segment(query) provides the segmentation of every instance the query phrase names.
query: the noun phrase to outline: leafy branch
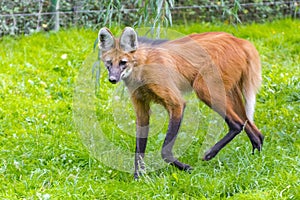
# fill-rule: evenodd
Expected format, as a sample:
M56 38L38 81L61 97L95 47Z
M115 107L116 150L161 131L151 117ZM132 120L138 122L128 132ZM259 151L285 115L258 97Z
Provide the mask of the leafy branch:
M172 17L171 10L174 6L174 0L147 0L145 1L139 1L138 4L139 9L138 10L138 15L140 15L139 19L138 20L135 24L135 25L140 26L143 24L145 26L150 26L151 28L152 34L156 28L156 33L157 37L160 33L161 26L166 27L172 26Z

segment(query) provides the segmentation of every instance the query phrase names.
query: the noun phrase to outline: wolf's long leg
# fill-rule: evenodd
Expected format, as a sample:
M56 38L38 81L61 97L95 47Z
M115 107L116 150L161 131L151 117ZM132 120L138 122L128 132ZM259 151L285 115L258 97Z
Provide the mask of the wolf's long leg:
M135 169L134 176L136 180L140 174L144 169L145 168L144 164L143 159L145 155L145 152L147 141L149 129L149 113L150 109L149 104L148 102L142 102L135 99L131 99L136 102L134 102L135 109L136 113L136 139L135 160Z

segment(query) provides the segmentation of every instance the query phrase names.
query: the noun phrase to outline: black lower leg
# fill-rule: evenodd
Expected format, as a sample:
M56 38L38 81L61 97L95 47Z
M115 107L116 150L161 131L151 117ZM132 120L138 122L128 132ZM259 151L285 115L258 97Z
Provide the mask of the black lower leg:
M185 170L187 171L193 169L188 165L180 162L175 158L174 157L172 151L178 132L180 126L181 120L182 119L178 120L171 119L169 123L169 125L165 140L163 144L162 151L161 153L164 160L164 161L173 165L179 169L181 170Z
M136 138L136 142L135 165L135 170L134 177L137 178L145 169L145 165L143 161L143 160L145 153L146 146L147 140L147 138Z
M149 128L149 126L148 125L143 127L137 126L136 144L135 155L135 168L134 177L137 179L140 174L144 172L145 168L145 165L143 161L145 155L145 151L146 147L148 134Z
M242 131L244 125L237 122L235 122L227 118L225 118L225 120L227 123L229 127L229 132L218 142L209 150L206 152L203 158L203 160L209 160L216 156L219 151L227 144L238 134Z
M136 145L135 162L135 166L136 172L140 169L144 169L144 165L143 160L145 153L146 146L147 140L147 138L136 138Z
M245 127L245 130L251 142L253 148L252 149L252 154L254 154L255 149L258 149L256 150L261 151L263 143L264 138L263 136L252 122L248 122Z

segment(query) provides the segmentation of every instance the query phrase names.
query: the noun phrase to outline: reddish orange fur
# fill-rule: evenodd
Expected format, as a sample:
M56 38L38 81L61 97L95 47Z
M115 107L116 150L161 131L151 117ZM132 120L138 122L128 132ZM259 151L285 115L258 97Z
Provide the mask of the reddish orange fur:
M254 95L258 90L261 83L261 66L258 52L252 44L246 40L237 38L229 34L221 32L208 32L210 33L196 34L189 35L183 38L163 43L155 47L146 45L141 45L135 50L131 52L124 52L118 44L118 40L115 39L116 46L108 51L102 53L102 60L112 60L113 66L117 65L122 58L128 60L127 67L132 69L131 74L124 81L129 90L137 115L137 126L148 126L149 122L149 117L150 103L153 102L163 105L169 113L170 117L170 124L174 122L177 125L169 126L169 130L179 128L185 105L182 93L193 90L201 100L221 115L225 119L228 124L230 131L220 144L218 143L209 151L204 159L209 160L224 146L234 137L229 135L239 133L244 127L251 141L254 148L260 149L264 138L246 113L245 106L245 102L249 96ZM174 162L178 168L185 169L186 166L173 160L168 162ZM169 152L163 152L163 156ZM165 156L166 160L170 159Z
M245 40L236 38L229 34L216 32L209 32L211 33L195 34L173 41L168 42L157 48L146 46L142 46L132 53L124 53L119 47L102 55L103 60L109 55L117 61L124 57L131 61L134 68L141 68L133 70L132 77L127 81L130 90L130 83L137 81L145 81L149 83L166 84L174 82L180 82L175 84L181 86L180 90L184 90L187 81L193 86L197 86L198 83L193 81L204 78L197 77L198 74L205 76L206 82L209 83L210 79L218 81L221 74L222 80L218 85L213 83L208 87L215 87L210 90L218 90L217 87L224 87L227 96L236 87L242 91L243 84L244 80L250 79L256 91L261 83L260 68L260 63L258 54L254 46L249 42ZM162 93L166 93L161 95L170 97L174 95L162 90L162 88L149 85L147 86ZM150 92L147 96L148 99L152 99L164 105L166 100L158 100L156 96ZM209 99L211 96L209 91L206 95L202 93L200 98L204 97L204 102L211 106ZM155 69L146 66L151 66L158 65ZM168 69L166 70L159 70L158 67ZM212 63L216 69L211 69ZM172 78L169 72L174 73ZM166 51L169 49L173 51L170 52ZM204 84L200 87L207 87ZM164 83L160 82L164 79ZM224 99L219 100L224 102ZM222 92L220 98L223 96Z

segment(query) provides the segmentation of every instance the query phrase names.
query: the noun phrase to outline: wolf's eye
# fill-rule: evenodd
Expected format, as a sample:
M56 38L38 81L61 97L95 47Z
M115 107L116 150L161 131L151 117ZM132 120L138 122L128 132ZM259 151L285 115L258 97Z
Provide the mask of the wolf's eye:
M125 60L121 60L119 63L120 66L125 66L127 63L127 61Z
M106 60L105 62L105 66L108 68L110 68L112 65L112 61L110 60Z

